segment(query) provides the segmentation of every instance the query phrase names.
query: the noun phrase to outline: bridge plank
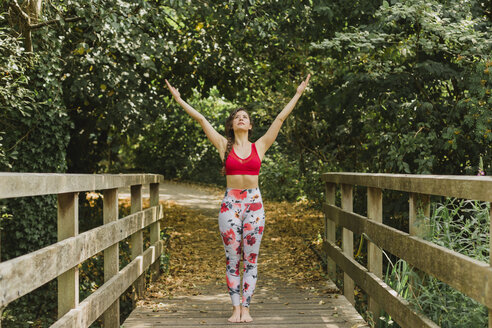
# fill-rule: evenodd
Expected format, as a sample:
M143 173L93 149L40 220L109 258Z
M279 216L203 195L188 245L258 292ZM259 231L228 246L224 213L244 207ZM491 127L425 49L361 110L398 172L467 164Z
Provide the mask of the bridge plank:
M241 327L263 327L268 328L289 326L294 327L339 327L344 328L369 327L344 296L339 294L337 288L331 288L338 293L323 294L299 288L281 281L276 278L265 277L259 281L253 299L250 312L255 320L251 323L240 323ZM226 285L222 283L202 287L203 295L181 296L170 299L153 299L154 308L143 306L137 307L122 325L126 328L145 327L195 327L199 326L208 327L218 327L236 325L227 321L232 309ZM268 281L269 286L262 286L262 281ZM330 280L329 284L333 284Z
M163 182L165 178L161 175L153 174L69 174L35 173L0 173L0 199L31 196L38 196L42 195L89 191L120 188L132 185L146 184Z
M322 174L322 180L326 182L335 183L342 183L370 187L408 192L461 198L484 201L492 201L492 177L478 176L427 175L395 174L337 172L331 172Z
M0 308L52 280L96 254L126 238L137 231L162 218L162 204L128 216L117 221L101 226L28 254L0 263Z

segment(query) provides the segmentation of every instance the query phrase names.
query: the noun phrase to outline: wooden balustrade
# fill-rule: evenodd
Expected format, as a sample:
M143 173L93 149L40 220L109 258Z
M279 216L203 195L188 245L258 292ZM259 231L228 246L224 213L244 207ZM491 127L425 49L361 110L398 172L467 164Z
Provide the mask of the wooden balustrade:
M328 271L332 278L335 273L335 265L340 267L344 272L344 292L346 297L353 302L353 286L354 282L368 294L369 309L377 320L381 310L386 311L401 327L439 327L434 322L412 309L409 304L382 280L382 249L408 262L412 267L435 277L489 308L489 328L492 328L492 265L471 258L427 241L421 238L426 228L426 221L430 215L430 196L434 195L492 202L492 177L458 176L417 175L349 173L342 173L324 173L322 179L326 185L326 203L322 204L325 215L325 228L323 248L329 258ZM382 223L383 211L382 193L384 189L409 192L409 234L388 226ZM352 233L361 235L365 234L368 238L368 268L353 259ZM353 213L352 190L354 185L367 187L367 217ZM338 226L342 227L342 250L335 244L335 230ZM340 185L342 202L341 208L335 205L336 185ZM419 211L424 215L416 215Z
M152 276L155 280L159 272L159 260L163 250L163 242L160 238L160 221L162 217L162 207L159 203L159 183L163 181L163 176L151 174L123 174L117 175L6 173L0 173L0 199L7 198L58 194L58 242L31 253L0 263L0 309L15 300L54 279L58 279L58 320L51 327L88 327L101 316L105 327L119 327L119 298L132 284L136 284L137 291L141 293L143 286L143 275L150 266ZM103 225L80 234L78 232L78 192L103 190ZM104 251L104 284L79 304L78 265L101 251ZM118 220L118 188L131 188L132 214ZM131 236L132 261L119 271L119 248L118 243ZM142 185L150 185L150 208L142 209ZM142 231L150 226L150 247L143 252Z

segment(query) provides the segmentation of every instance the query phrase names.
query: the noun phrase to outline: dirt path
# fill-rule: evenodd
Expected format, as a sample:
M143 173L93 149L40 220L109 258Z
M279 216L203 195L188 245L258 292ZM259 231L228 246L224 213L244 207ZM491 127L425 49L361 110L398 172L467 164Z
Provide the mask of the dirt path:
M160 201L170 202L177 205L183 206L187 208L195 209L212 216L218 213L220 203L223 193L221 190L202 186L185 183L181 183L166 181L160 184ZM130 198L130 192L129 188L119 190L119 198ZM149 191L148 186L144 186L142 190L143 198L149 198Z

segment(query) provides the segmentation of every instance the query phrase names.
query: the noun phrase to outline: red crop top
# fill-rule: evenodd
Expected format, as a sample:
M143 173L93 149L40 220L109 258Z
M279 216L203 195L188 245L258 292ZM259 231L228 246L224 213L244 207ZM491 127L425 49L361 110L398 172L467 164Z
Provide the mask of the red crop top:
M251 146L251 151L250 155L246 158L240 158L235 152L233 146L225 162L226 175L259 175L261 165L261 161L257 152L256 147L254 142Z

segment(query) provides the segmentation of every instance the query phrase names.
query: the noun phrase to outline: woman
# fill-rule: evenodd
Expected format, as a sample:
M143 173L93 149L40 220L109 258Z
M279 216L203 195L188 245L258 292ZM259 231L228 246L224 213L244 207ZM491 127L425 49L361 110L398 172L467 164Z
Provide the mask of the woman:
M252 123L248 112L242 108L235 109L226 121L226 138L218 133L204 117L181 98L179 92L166 80L167 85L174 98L190 116L200 123L207 137L218 150L224 166L226 176L227 188L222 202L218 220L226 255L226 280L233 307L233 312L228 322L249 322L253 320L250 315L249 310L250 301L255 289L257 277L257 262L260 244L264 228L265 216L260 191L258 187L258 176L263 156L275 140L284 121L289 115L308 84L310 77L309 73L307 77L298 87L296 94L275 119L266 133L254 143L249 142L249 136L252 129ZM241 254L243 258L242 304L240 308L240 293L241 285L239 269L239 264Z

